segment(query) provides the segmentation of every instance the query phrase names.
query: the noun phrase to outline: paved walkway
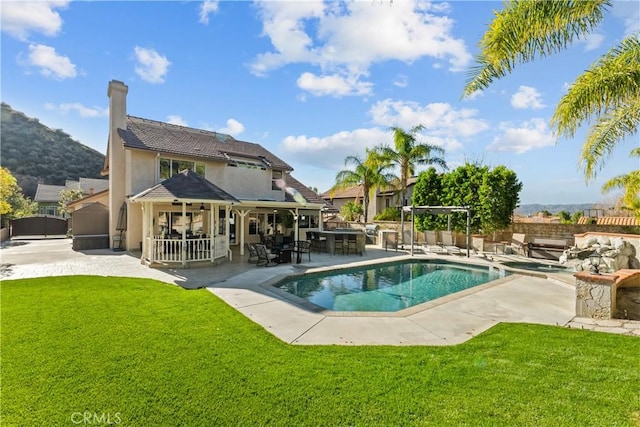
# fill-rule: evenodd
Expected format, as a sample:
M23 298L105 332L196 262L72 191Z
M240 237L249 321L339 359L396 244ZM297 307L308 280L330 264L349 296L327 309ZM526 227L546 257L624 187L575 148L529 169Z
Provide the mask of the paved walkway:
M301 265L289 264L266 268L254 266L246 262L246 257L234 256L234 261L213 267L182 269L151 269L141 264L138 254L100 250L76 252L71 250L71 241L67 239L53 240L22 240L9 242L0 248L0 278L7 279L85 274L151 278L190 289L205 288L285 342L296 344L388 345L448 345L461 343L501 322L523 322L553 325L640 336L640 322L626 321L597 321L575 318L575 290L572 276L568 274L551 275L547 278L521 275L514 275L396 313L344 313L327 311L294 301L294 297L280 291L270 285L286 275L320 269L335 269L336 262L352 266L377 262L381 259L410 258L403 252L390 252L368 246L366 256L333 256L325 254L313 254L311 263L305 258ZM488 260L472 256L471 263L490 264ZM467 258L455 258L466 263ZM438 255L421 256L433 258Z

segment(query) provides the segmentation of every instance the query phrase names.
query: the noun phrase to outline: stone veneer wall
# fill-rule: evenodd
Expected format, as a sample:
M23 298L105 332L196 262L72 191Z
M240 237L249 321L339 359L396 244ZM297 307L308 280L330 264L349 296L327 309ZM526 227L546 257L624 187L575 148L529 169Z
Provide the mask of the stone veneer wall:
M636 301L640 294L640 270L620 270L614 274L599 275L588 272L579 272L574 275L576 279L576 317L600 319L625 318L635 320L640 320L640 301ZM620 289L620 296L617 295Z

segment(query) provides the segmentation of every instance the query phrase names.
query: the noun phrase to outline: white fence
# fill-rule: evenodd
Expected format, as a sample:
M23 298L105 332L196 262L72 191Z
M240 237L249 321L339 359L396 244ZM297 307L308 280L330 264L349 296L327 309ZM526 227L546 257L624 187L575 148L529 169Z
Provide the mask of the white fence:
M158 262L181 263L183 259L187 262L206 261L212 261L212 254L214 259L225 257L227 255L228 245L226 236L216 236L213 242L214 247L211 248L211 238L190 238L186 240L156 237L147 239L147 258L153 262Z

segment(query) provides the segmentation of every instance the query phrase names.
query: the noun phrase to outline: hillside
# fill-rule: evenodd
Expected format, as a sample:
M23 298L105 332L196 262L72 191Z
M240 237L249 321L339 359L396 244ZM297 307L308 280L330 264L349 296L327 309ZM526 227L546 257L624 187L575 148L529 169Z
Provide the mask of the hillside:
M602 208L601 204L588 203L590 204L524 204L518 207L515 211L516 214L526 216L535 214L542 211L547 211L553 214L555 214L561 211L566 211L572 214L576 212L582 212L588 209L592 209L597 207Z
M54 130L40 123L38 119L30 118L3 102L1 106L0 164L9 169L16 178L26 197L34 197L38 183L57 185L64 185L66 180L77 180L81 177L92 178L101 178L100 173L104 165L104 155L99 152L76 141L63 131L59 129Z

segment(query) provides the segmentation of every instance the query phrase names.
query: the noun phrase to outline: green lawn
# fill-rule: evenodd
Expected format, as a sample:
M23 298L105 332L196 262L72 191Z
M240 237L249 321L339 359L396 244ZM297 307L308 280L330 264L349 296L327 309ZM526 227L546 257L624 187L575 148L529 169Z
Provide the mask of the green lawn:
M1 425L74 425L80 412L109 416L121 425L238 425L336 425L474 425L588 426L640 425L640 338L525 324L501 324L465 344L452 347L379 347L295 346L284 344L205 290L188 291L151 280L78 276L7 281L1 283Z

